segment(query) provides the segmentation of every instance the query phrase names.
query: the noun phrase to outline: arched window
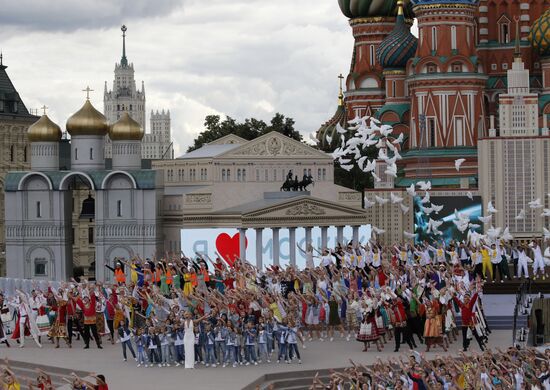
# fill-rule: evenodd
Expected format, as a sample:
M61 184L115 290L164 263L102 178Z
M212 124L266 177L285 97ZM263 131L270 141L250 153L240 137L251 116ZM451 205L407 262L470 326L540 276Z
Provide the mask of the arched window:
M24 150L23 156L24 162L27 162L28 159L27 154L27 146L26 147L25 145Z
M241 169L237 169L237 181L241 181Z
M78 159L78 148L75 148L74 153L75 151L75 161L79 160Z
M511 25L510 19L508 19L504 14L498 21L499 41L501 43L509 43L510 41L510 23Z
M370 59L370 65L374 66L375 64L376 57L375 56L375 47L374 45L370 45L369 47Z
M226 170L224 169L222 169L222 181L226 181Z
M451 49L453 50L457 50L457 30L455 25L451 26Z
M92 160L93 160L93 148L90 148L89 153L89 159Z
M437 27L435 26L432 27L431 36L431 47L432 51L436 51L437 49Z
M229 169L227 169L227 181L231 181L231 170Z
M117 200L117 217L122 217L122 202L121 200Z
M11 145L10 148L10 161L13 162L14 162L15 158L15 150L14 145Z
M38 201L36 203L36 216L37 218L41 218L42 216L42 212L41 203L42 202Z
M242 172L242 181L245 182L246 180L246 169L243 169Z

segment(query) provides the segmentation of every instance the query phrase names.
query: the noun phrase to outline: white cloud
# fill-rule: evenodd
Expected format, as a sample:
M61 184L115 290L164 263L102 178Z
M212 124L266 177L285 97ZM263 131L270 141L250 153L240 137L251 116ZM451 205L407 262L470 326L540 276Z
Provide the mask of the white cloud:
M120 60L120 24L128 25L127 54L129 61L134 63L138 86L144 79L147 99L147 110L170 108L176 151L183 152L202 128L205 116L209 114L225 114L241 120L249 116L269 120L276 111L295 118L297 128L306 136L331 117L335 109L338 86L337 74L348 72L354 40L347 20L340 12L336 1L301 0L279 0L275 2L256 0L212 0L208 2L193 0L160 2L160 10L152 10L150 6L159 2L139 0L136 10L125 14L129 1L101 0L95 10L88 8L96 1L86 0L64 12L60 4L74 4L69 0L53 0L52 14L36 12L44 21L34 16L21 20L19 7L31 8L44 3L40 0L22 0L3 11L0 18L4 38L1 46L9 73L27 106L36 108L46 104L53 119L62 126L70 114L80 109L85 95L80 91L88 85L94 89L91 102L101 110L104 80L111 87L115 62ZM70 17L81 21L84 12L90 12L92 20L108 13L108 20L102 23L62 22Z

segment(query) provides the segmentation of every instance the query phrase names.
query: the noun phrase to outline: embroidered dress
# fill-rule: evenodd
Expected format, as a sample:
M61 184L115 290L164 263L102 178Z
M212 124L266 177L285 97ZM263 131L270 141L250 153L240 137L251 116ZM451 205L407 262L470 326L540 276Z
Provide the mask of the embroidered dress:
M361 324L359 332L356 337L356 340L360 342L369 342L378 340L380 336L378 328L376 324L376 318L374 312L366 313Z
M55 338L67 338L67 328L66 324L67 318L66 314L67 302L60 300L57 304L57 314L55 319L49 332L48 333L48 337Z

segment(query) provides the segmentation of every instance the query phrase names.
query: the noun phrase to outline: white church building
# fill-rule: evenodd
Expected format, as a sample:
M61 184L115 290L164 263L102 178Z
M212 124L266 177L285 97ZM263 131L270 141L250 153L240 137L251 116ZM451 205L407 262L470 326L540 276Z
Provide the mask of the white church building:
M29 128L28 135L31 146L31 170L27 172L18 171L7 173L5 190L6 216L6 250L7 272L8 277L60 280L66 280L72 277L72 250L73 246L72 217L74 207L72 190L86 185L91 196L83 202L81 218L95 219L96 280L110 280L113 274L106 271L105 264L113 264L116 258L129 258L136 253L154 255L162 239L160 228L161 216L162 178L155 170L141 170L141 162L143 130L125 111L116 123L109 126L105 116L97 111L87 99L82 108L67 120L66 128L71 137L71 171L59 171L59 149L62 130L45 115ZM112 146L112 170L105 170L104 140L108 136Z

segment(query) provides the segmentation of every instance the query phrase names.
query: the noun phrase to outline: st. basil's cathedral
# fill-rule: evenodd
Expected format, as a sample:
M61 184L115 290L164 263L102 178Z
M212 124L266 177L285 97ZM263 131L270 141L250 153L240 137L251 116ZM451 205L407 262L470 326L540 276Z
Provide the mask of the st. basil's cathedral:
M327 152L339 147L340 135L336 130L337 122L346 129L348 121L356 117L372 116L393 127L393 134L404 134L397 178L385 176L383 163L376 172L383 180L367 191L389 196L389 192L400 192L417 181L430 181L439 196L482 196L478 166L478 143L481 139L500 136L499 96L510 93L508 82L515 58L521 58L528 81L527 89L538 96L538 136L547 136L546 114L550 113L550 0L412 0L404 4L400 1L338 0L341 11L348 18L355 41L351 58L351 66L340 95L337 112L316 132L320 147ZM412 217L403 216L398 221L388 205L371 210L373 222L396 232L385 241L401 241L403 229L414 229ZM418 26L418 38L410 32L415 18ZM460 170L455 169L455 159L466 158ZM519 126L526 113L519 112L515 120Z

